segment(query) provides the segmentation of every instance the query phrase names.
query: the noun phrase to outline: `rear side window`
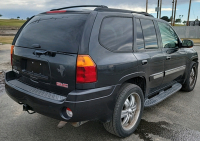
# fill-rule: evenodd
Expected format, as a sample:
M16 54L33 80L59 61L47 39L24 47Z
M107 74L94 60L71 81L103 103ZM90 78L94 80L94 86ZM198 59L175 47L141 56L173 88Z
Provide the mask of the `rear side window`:
M136 42L138 51L139 50L144 50L144 39L142 29L141 24L139 19L136 19L136 25L137 35Z
M157 49L158 47L157 38L154 24L152 20L149 20L141 19L141 23L143 31L144 38L145 42L145 49Z
M26 26L24 28L18 38L15 45L17 46L28 47L32 47L33 44L38 44L40 45L42 49L56 51L67 52L72 53L76 53L78 52L78 48L80 44L83 30L88 14L54 14L56 15L48 14L50 15L45 15L37 16L30 20Z
M99 40L102 45L106 48L111 51L122 52L132 52L133 31L133 29L132 18L116 17L108 17L110 18L105 18L102 23L101 28Z

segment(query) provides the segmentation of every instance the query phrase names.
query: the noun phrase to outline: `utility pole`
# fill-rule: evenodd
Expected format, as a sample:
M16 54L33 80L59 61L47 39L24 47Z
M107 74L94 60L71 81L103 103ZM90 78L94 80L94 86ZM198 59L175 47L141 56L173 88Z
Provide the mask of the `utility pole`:
M172 11L171 22L171 26L173 26L173 20L174 8L174 0L172 2Z
M176 13L177 1L178 0L175 0L175 7L174 16L173 27L175 24Z
M157 12L157 19L159 14L159 9ZM159 8L159 0L158 1L157 7Z
M159 18L161 18L161 14L162 4L162 0L160 0L160 8L159 13L160 11L159 16Z
M190 0L189 4L188 17L187 22L187 26L189 26L189 22L190 12L191 4L191 0Z
M148 0L146 0L146 13L148 13Z

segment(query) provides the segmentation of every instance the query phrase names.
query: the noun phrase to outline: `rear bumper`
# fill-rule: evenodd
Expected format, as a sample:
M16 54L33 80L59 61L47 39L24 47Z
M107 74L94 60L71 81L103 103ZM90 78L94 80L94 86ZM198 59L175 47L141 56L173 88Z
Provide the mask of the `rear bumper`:
M43 91L32 87L18 81L15 77L15 73L12 71L5 73L5 88L8 95L15 101L19 103L27 104L36 112L56 119L65 121L74 122L90 120L100 120L104 122L110 119L113 113L115 102L115 98L114 98L119 86L111 86L93 89L87 90L76 90L71 92L66 96L61 96ZM73 117L71 118L67 116L66 112L66 108L70 108L73 113Z

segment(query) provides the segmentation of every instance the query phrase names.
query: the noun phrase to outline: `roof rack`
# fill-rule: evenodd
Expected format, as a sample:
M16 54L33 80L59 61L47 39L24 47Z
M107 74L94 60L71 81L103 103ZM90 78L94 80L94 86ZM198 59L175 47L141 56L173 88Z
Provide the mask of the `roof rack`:
M154 16L148 13L144 12L140 12L132 11L132 13L141 14L147 16L154 17Z
M154 16L145 12L140 12L128 10L119 9L109 8L96 8L95 11L104 12L117 12L130 13L143 14L141 15L153 17Z
M82 7L94 7L105 8L109 8L107 6L103 5L77 5L79 6L74 6L66 7L55 9L49 10L52 11L53 11L65 9L75 8Z
M109 8L107 6L103 5L77 5L79 6L74 6L66 7L55 9L49 10L52 11L60 10L73 8L86 7L97 7L93 10L95 11L106 12L117 12L130 13L143 14L141 15L153 17L152 15L145 12L140 12L128 10L119 9Z

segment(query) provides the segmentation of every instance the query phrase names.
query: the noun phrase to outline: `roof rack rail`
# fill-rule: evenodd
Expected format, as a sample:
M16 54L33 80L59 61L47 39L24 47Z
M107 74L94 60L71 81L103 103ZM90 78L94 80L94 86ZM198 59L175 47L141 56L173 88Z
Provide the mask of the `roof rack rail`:
M140 12L132 11L132 13L141 14L147 16L154 17L154 16L148 13L144 12Z
M80 5L76 6L72 6L59 8L57 9L53 9L49 11L53 11L65 9L75 8L82 7L94 7L105 8L109 8L107 6L103 5Z
M154 16L145 12L140 12L128 10L121 9L107 8L96 8L95 11L104 12L119 12L128 13L132 13L141 14L141 15L153 17Z

